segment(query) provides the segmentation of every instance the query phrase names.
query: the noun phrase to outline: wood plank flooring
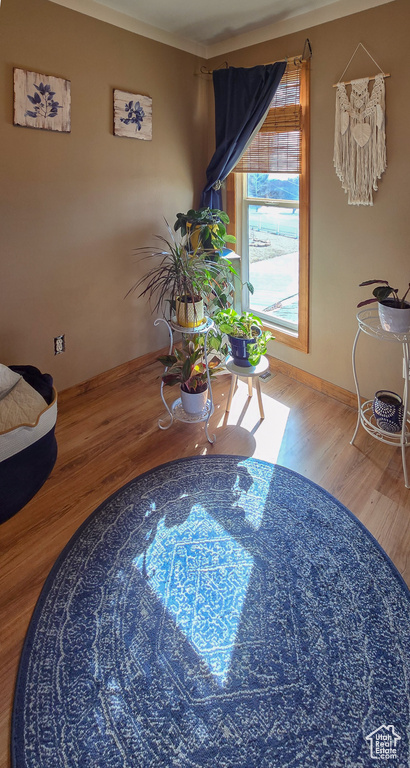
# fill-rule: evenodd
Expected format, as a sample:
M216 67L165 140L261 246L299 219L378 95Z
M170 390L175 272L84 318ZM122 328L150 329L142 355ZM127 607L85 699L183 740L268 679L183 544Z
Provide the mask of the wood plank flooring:
M240 381L229 415L224 415L231 380L229 375L218 376L214 385L215 411L210 422L210 432L216 434L216 444L210 445L206 439L203 424L194 425L175 423L167 432L158 429L158 419L164 412L159 393L159 377L163 368L157 363L152 363L139 370L128 372L116 380L109 376L98 388L61 397L56 433L59 449L58 459L52 475L34 499L14 517L0 527L0 768L10 768L9 737L14 685L24 637L34 606L46 577L61 550L85 518L111 494L135 476L165 462L181 457L208 453L253 456L289 467L324 487L350 509L376 537L410 585L410 491L404 487L400 450L377 442L360 428L355 447L349 445L356 421L354 410L277 372L262 385L265 420L260 420L256 393L248 400L246 382ZM177 395L176 390L168 390L167 397L171 402Z

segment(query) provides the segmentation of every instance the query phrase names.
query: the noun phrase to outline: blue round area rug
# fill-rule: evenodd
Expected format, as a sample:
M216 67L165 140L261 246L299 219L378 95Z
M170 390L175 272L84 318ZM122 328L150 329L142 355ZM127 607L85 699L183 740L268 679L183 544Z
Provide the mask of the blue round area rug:
M294 472L255 459L231 456L199 456L164 464L133 480L99 507L83 524L60 555L47 580L31 620L21 660L16 688L12 732L13 768L357 768L385 759L395 768L409 767L410 599L406 585L385 553L358 520L327 492Z

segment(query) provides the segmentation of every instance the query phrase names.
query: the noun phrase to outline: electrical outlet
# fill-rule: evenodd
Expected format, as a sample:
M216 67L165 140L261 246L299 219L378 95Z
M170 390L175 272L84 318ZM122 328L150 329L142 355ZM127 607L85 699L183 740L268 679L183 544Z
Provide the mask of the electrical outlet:
M62 353L65 352L65 336L64 334L54 338L54 355L57 355Z

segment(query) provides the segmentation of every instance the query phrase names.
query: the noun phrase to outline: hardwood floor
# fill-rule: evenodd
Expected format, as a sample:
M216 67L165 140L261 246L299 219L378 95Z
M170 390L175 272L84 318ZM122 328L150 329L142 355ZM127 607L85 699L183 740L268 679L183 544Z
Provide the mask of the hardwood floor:
M51 476L35 498L15 516L0 527L0 768L10 768L9 737L14 685L22 645L32 611L46 577L61 550L85 518L113 492L137 475L157 465L181 457L206 453L251 455L289 467L324 487L350 509L378 540L410 586L410 491L404 487L400 450L375 441L361 427L354 448L349 444L356 421L355 410L278 372L262 385L265 420L260 421L256 394L248 401L246 382L240 381L229 416L224 415L231 379L227 374L218 377L214 385L215 412L210 421L210 432L216 434L216 444L207 443L203 424L193 425L176 423L166 432L158 428L158 417L164 413L159 394L159 376L162 370L158 363L152 363L137 371L130 372L116 380L109 377L97 388L72 395L64 393L60 399L56 434L59 448L58 460ZM177 393L171 389L167 394L171 402Z

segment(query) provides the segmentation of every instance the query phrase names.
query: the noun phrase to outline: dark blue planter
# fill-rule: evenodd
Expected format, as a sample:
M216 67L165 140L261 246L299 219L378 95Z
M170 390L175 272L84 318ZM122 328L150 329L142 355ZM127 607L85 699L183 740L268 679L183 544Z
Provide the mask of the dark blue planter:
M234 337L228 334L228 338L231 350L231 355L234 361L234 364L240 367L252 367L248 359L248 350L247 345L256 343L256 340L262 333L260 329L255 328L258 332L257 337L248 338L248 339Z
M404 408L402 400L400 396L393 392L385 390L379 390L375 395L373 402L373 413L378 427L386 432L393 433L397 433L401 431L403 422Z

